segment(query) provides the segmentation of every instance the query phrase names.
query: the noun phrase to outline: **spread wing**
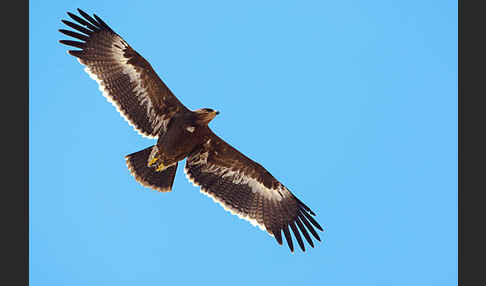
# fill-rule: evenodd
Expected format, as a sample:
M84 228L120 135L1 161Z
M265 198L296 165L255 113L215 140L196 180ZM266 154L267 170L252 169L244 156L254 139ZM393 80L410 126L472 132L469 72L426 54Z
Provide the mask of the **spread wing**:
M60 29L59 31L78 40L60 40L63 44L81 49L68 51L68 53L78 58L79 62L85 66L85 71L98 82L99 87L103 94L117 109L124 118L142 135L151 138L157 138L159 134L165 132L168 124L173 115L180 111L187 111L186 107L178 100L158 76L147 61L133 49L101 19L97 16L92 17L79 9L78 10L83 18L68 12L68 14L76 23L65 20L61 21L76 31Z
M304 244L300 232L312 247L314 246L308 231L320 242L320 239L314 227L322 231L321 227L312 216L315 215L307 206L298 199L283 185L278 181L264 168L244 155L211 132L203 145L188 156L185 168L186 175L191 182L201 188L201 192L207 195L220 204L227 210L241 218L247 220L252 224L258 226L276 239L278 243L282 245L282 230L287 241L289 248L293 253L293 244L289 226L301 248L305 252Z

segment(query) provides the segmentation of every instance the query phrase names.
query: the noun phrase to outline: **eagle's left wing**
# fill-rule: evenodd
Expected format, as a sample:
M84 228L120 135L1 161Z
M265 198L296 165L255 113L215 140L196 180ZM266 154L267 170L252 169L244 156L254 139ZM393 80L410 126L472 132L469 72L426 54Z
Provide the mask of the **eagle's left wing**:
M63 44L80 49L67 51L72 55L78 58L79 62L85 66L85 71L98 82L99 87L103 94L117 109L124 118L141 134L150 138L156 138L165 132L172 117L179 112L188 110L173 94L151 67L150 63L139 54L121 37L115 32L101 19L97 15L90 16L82 10L78 10L82 17L68 12L68 14L76 23L62 19L64 24L74 29L74 31L62 29L58 31L80 41L66 40L59 41Z
M244 155L211 132L209 136L201 147L194 151L188 156L185 169L186 175L190 181L201 188L201 192L207 195L220 204L227 210L241 218L247 220L253 225L257 225L276 239L278 243L282 244L282 230L287 241L289 248L293 253L293 244L289 229L293 231L295 237L302 250L306 251L298 229L313 248L313 242L307 230L320 242L320 238L314 228L315 227L322 231L321 227L311 215L315 215L307 206L298 199L283 185L278 181L264 168Z

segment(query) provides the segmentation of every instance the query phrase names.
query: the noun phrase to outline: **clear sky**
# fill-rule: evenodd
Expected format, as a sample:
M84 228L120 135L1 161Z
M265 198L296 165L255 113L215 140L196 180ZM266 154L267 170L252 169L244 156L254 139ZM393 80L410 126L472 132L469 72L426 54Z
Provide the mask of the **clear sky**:
M30 167L30 285L430 285L457 285L457 1L158 1L37 1L30 1ZM103 97L96 84L58 41L67 37L57 31L65 26L59 21L79 7L91 14L96 13L152 64L158 74L185 105L192 109L207 107L222 111L210 125L218 135L263 166L317 213L317 219L326 231L319 233L323 241L304 253L298 249L292 255L286 245L279 246L271 236L224 210L187 181L180 163L172 193L157 193L139 185L126 169L124 156L156 143L138 135Z

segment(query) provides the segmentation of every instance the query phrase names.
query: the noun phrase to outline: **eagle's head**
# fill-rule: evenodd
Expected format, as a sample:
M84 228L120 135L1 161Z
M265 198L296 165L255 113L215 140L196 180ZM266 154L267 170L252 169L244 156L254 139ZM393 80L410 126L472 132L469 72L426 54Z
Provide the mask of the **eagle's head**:
M208 108L204 108L194 111L196 116L196 122L200 124L208 124L215 116L219 114L219 111Z

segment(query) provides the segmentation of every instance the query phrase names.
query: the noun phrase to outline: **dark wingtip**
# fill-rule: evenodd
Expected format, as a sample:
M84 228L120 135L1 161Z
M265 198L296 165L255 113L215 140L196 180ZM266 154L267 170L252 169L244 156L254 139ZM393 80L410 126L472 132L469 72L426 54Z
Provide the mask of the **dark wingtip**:
M307 217L303 214L305 214L310 217L310 215L306 214L306 213L302 211L298 213L298 215L301 220L314 237L319 241L320 241L320 237L319 236L312 225L309 221Z
M83 42L74 41L70 40L60 40L59 42L62 44L75 47L83 49L85 47L85 43Z
M78 58L82 58L83 53L82 51L72 50L68 50L68 54L69 54Z
M305 217L317 228L322 231L323 231L323 230L319 223L310 215L306 212L301 210L300 213L304 214Z
M276 227L273 231L272 229L272 233L274 237L275 238L279 245L282 245L283 241L282 242L282 237L281 230L277 228Z
M307 211L314 216L316 215L310 208L299 199L298 198L294 196L294 197L302 208Z
M294 250L292 238L289 230L288 225L286 225L283 229L284 234L289 248L292 253L293 253Z
M293 232L296 239L299 245L303 252L305 252L305 246L301 236L294 221L290 222L291 231Z
M298 227L311 247L314 248L314 244L311 238L308 233L308 232L302 223L301 219L298 215L295 221L296 222Z
M88 41L89 39L89 37L82 34L77 33L72 31L63 29L59 29L58 31L68 36L78 39L82 41Z

